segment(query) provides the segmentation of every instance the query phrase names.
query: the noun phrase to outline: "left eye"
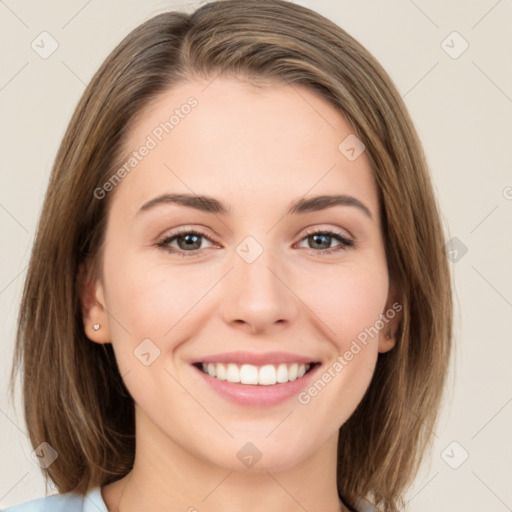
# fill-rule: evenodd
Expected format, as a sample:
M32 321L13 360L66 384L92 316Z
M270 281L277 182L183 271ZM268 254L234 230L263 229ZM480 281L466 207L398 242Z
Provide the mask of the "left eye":
M185 230L168 236L158 242L157 246L171 253L183 256L196 256L198 251L202 249L201 245L202 238L212 242L211 238L198 231L192 230ZM322 255L348 249L355 245L353 240L340 233L329 230L317 231L308 233L301 239L313 244L313 252L322 254ZM341 243L333 247L330 247L333 239ZM177 247L170 244L177 242Z
M318 249L318 245L327 245L327 247L319 247L322 249L321 254L328 254L353 247L354 245L354 241L340 233L329 230L325 230L323 231L315 231L307 234L302 240L311 241ZM330 246L333 239L340 242L336 247L330 247Z

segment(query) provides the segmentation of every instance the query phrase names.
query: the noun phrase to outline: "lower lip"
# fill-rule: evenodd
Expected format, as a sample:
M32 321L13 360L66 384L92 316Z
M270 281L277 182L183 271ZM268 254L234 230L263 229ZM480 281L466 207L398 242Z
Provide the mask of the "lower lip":
M209 386L223 397L239 405L256 406L269 406L281 403L300 393L309 383L320 367L318 363L317 365L302 377L286 383L281 383L273 385L249 385L238 383L234 383L212 377L193 365L193 367L200 375Z

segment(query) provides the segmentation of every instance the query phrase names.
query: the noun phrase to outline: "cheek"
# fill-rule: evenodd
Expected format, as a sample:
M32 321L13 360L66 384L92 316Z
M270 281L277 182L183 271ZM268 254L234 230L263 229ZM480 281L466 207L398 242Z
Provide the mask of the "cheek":
M111 326L114 343L129 345L138 345L143 339L148 338L154 341L162 351L169 349L164 343L170 344L173 339L179 339L185 327L194 321L195 316L201 311L200 302L212 285L212 272L205 266L198 265L191 269L181 265L160 263L155 264L154 257L150 260L149 256L139 255L126 255L120 259L116 257L105 258L105 273L107 277L106 300L113 319Z
M306 303L322 321L326 335L341 351L347 350L353 340L359 336L364 339L364 333L376 324L384 310L388 294L388 276L385 264L379 261L372 265L346 265L334 266L330 273L317 273L315 279L310 279L306 288L306 282L300 285L305 297ZM376 340L377 336L371 336Z
M350 416L362 399L372 379L378 356L378 321L384 311L388 292L388 278L385 266L377 264L372 267L362 267L338 268L328 278L324 276L315 280L314 290L310 292L305 300L321 321L318 322L330 343L329 359L309 387L298 396L298 401L305 411L314 412L316 416L326 418L327 430L339 428Z
M137 404L147 406L151 404L158 410L162 404L162 385L168 386L173 392L165 396L165 402L171 411L178 406L182 410L187 397L180 394L180 389L164 371L168 366L169 360L166 356L170 354L185 340L192 336L197 328L201 299L211 286L212 273L196 267L192 275L184 266L174 265L156 264L147 257L136 255L125 255L120 261L117 257L105 258L106 292L106 301L111 315L110 326L112 338L112 344L119 370L131 395ZM156 397L160 397L158 403L154 402Z

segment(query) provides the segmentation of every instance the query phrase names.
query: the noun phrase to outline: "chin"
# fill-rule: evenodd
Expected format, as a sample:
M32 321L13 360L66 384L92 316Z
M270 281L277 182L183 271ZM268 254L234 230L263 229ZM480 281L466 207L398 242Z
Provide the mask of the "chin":
M220 452L212 457L212 453L206 454L208 459L214 464L233 472L246 473L280 472L293 468L311 455L315 450L314 445L308 448L296 438L290 444L290 437L288 440L276 438L271 441L264 438L266 434L259 437L245 437L243 441L234 440Z

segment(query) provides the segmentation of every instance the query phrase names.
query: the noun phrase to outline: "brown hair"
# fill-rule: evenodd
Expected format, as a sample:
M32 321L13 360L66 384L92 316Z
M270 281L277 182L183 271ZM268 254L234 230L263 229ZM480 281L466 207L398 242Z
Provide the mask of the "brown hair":
M212 79L220 74L248 80L302 84L328 101L344 115L366 147L378 188L389 275L396 284L403 310L394 349L379 356L373 380L356 410L340 429L338 467L340 496L347 505L356 508L359 497L365 497L389 512L403 506L403 493L416 476L422 456L432 440L432 427L437 420L451 350L452 308L451 281L445 250L442 224L422 148L403 102L390 78L369 52L333 22L304 7L281 0L223 0L205 5L192 14L169 12L155 16L136 28L113 50L89 83L74 113L55 159L34 244L19 313L16 352L10 386L22 365L25 417L33 447L46 440L59 454L57 460L42 472L54 482L60 492L85 492L93 486L104 485L126 475L133 465L135 436L133 402L119 374L111 345L94 344L85 336L80 296L82 263L89 263L97 273L111 194L101 201L93 197L94 190L108 180L122 160L127 131L153 99L176 84L196 77Z

